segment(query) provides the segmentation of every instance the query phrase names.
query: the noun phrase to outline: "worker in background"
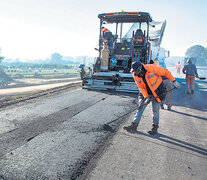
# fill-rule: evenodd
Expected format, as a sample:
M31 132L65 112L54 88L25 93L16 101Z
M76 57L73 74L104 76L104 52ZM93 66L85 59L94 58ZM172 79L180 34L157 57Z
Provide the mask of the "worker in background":
M153 121L152 129L147 132L151 135L157 134L157 130L159 126L159 114L160 104L163 99L164 99L166 91L166 89L162 79L161 76L163 76L167 78L171 81L173 82L175 87L179 89L180 85L171 74L168 70L152 64L145 65L143 64L139 61L136 62L132 63L132 67L131 72L133 73L133 77L143 97L140 104L136 115L133 121L130 126L125 126L124 129L128 131L136 131L142 115L144 111L148 104L152 101Z
M110 32L107 28L103 27L101 27L101 32Z
M89 73L88 71L88 75L92 75L93 73L92 72L92 68L90 67L88 67Z
M81 80L83 80L85 78L86 74L84 67L81 67L80 76L81 76Z
M101 38L105 39L103 38L106 38L104 36L106 32L112 32L110 30L104 27L101 27Z
M182 65L180 64L180 60L176 66L177 72L177 74L180 74L180 69L181 71Z
M161 76L162 79L166 87L166 92L167 90L165 98L163 99L160 105L160 108L163 109L164 109L164 104L166 100L167 109L170 110L171 110L173 99L172 100L173 96L173 91L169 91L172 89L172 83L169 79L164 76ZM152 64L158 66L159 66L158 64L154 63L154 61L152 60L150 60L150 64Z
M199 78L197 73L197 69L195 65L191 63L193 62L191 60L190 58L187 62L187 65L184 66L183 70L182 70L185 75L186 73L186 78L187 90L187 94L194 94L194 83L195 77ZM191 87L191 92L190 89L190 85Z
M96 73L95 68L95 64L93 64L92 67L92 75L95 71Z

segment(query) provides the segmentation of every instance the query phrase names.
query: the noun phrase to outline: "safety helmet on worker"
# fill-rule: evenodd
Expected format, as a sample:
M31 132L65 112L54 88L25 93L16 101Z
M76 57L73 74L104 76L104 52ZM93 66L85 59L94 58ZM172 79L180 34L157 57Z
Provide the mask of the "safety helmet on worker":
M137 62L133 62L131 66L131 72L137 71L135 70L141 71L143 65L142 64L140 61L135 61Z

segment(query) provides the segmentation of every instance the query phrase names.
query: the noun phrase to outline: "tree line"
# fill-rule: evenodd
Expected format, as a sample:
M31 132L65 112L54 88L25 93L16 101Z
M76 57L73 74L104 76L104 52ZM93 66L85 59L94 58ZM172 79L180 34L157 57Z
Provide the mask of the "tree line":
M194 45L187 49L185 53L185 57L191 58L190 57L196 58L196 65L207 65L207 47L205 47L201 45ZM58 53L55 53L51 55L51 64L53 65L39 65L42 66L48 66L46 67L42 67L45 68L57 68L57 65L55 64L62 64L60 63L64 60L62 60L62 56ZM1 56L1 48L0 51L0 64L4 58L5 57ZM63 68L61 67L63 66L59 67L59 68ZM66 68L66 67L67 66L63 67ZM43 64L45 64L44 62ZM72 62L71 64L73 64ZM85 58L86 60L86 57Z
M2 62L2 67L4 68L8 68L8 67L12 69L18 68L21 69L30 69L28 68L35 69L73 69L75 66L78 67L78 65L71 65L55 64L42 64L32 63L18 62L14 62L10 63L4 62L3 64Z
M192 47L188 48L185 54L185 56L191 58L189 57L196 58L196 65L207 65L207 46L206 48L200 45L193 45L195 46L190 46Z
M1 48L0 51L0 64L4 58L5 57L1 56Z

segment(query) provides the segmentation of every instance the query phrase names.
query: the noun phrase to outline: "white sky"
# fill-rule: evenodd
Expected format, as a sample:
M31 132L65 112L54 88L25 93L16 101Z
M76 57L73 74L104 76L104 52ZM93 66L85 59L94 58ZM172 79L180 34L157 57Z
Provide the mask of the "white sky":
M207 0L176 0L169 2L165 0L117 0L112 1L110 0L99 1L95 0L34 0L0 0L0 5L1 9L0 14L0 42L1 54L7 58L26 60L43 59L50 57L52 53L57 52L64 56L80 56L84 55L93 56L97 56L97 52L93 49L98 46L99 24L98 14L108 12L117 12L123 9L126 11L140 11L149 12L155 21L167 20L167 24L163 40L162 45L166 50L170 50L172 56L184 56L185 51L191 46L198 44L207 47Z

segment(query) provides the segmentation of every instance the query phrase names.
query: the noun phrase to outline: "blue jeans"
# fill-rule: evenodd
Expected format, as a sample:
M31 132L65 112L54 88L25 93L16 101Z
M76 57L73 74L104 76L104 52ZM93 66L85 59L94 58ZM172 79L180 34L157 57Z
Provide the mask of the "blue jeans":
M154 99L153 101L152 99L152 103L153 119L153 124L157 125L159 128L159 117L160 103L158 102ZM141 118L144 111L148 104L147 104L145 105L144 105L141 107L140 108L137 112L137 114L136 114L134 119L133 122L139 124Z
M162 100L161 105L164 105L165 100L166 101L166 105L171 106L172 106L173 98L173 91L170 91L168 90L170 90L174 87L172 87L172 82L168 79L167 79L163 80L163 81L166 87L167 88L165 89L170 92L167 92L166 95L165 99Z

